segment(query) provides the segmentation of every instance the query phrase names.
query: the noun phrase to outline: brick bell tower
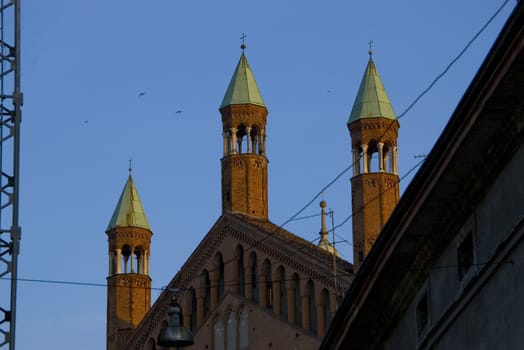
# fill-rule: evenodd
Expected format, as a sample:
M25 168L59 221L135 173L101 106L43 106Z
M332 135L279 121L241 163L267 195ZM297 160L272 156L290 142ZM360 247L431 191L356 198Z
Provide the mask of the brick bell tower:
M131 168L130 173L106 231L108 237L109 253L109 275L107 279L108 292L107 303L107 350L122 350L129 334L138 324L151 307L151 280L149 276L149 266L150 244L152 233L141 203L138 193L131 175Z
M351 139L354 170L351 180L354 259L354 267L357 271L395 207L400 195L397 158L397 143L399 124L372 59L372 51L369 50L370 57L356 98L347 125Z
M222 176L222 213L228 212L239 213L265 220L268 218L267 172L268 161L265 153L266 119L268 112L263 101L254 77L244 52L246 45L242 44L242 53L219 109L222 117L223 131L223 142L224 152L221 160Z

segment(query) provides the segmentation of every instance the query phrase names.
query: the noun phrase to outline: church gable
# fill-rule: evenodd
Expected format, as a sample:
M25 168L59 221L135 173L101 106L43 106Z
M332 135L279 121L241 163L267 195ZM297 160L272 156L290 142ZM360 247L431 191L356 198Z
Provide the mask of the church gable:
M259 221L233 214L225 214L220 217L168 286L179 290L179 303L183 306L184 326L192 330L196 338L206 339L214 334L213 318L218 318L226 324L228 319L224 311L218 311L226 298L237 300L230 307L237 308L235 322L240 322L239 304L256 304L256 310L263 310L287 325L300 329L313 338L323 335L336 309L337 302L351 283L351 265L340 258L336 258L338 278L335 278L332 255L314 245L267 221ZM158 334L167 317L166 312L171 293L164 292L151 310L154 315L148 314L128 344L128 348L142 349L134 346L134 342L141 338L138 334ZM261 319L251 312L251 322Z

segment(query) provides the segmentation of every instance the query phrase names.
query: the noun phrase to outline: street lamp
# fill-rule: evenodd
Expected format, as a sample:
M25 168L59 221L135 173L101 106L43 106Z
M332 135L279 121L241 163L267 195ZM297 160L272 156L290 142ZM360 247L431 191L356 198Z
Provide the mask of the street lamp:
M167 327L163 328L158 336L157 345L165 347L186 347L194 344L193 337L191 331L183 327L183 317L181 307L177 302L176 293L170 303L168 310L168 323Z

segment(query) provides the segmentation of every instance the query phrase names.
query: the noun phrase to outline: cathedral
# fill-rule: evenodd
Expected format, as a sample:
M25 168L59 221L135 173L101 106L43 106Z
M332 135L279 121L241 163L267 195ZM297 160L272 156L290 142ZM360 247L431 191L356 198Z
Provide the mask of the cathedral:
M399 199L397 155L398 122L376 69L371 54L347 124L349 132L354 168L351 184L353 219L354 264L342 259L329 241L324 200L320 202L320 243L314 244L271 222L268 216L268 156L266 152L266 124L268 112L245 54L245 44L219 109L222 125L223 155L221 162L221 191L222 213L155 302L151 306L150 254L150 243L154 238L134 182L130 173L107 228L109 263L107 282L107 349L165 349L157 341L170 322L174 304L181 327L191 332L194 343L187 349L318 349L338 308L353 280L354 274L363 261Z

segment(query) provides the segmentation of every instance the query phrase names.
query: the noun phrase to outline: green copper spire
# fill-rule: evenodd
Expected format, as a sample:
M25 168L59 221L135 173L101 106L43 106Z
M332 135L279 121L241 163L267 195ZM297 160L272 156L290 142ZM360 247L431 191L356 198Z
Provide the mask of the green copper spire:
M253 74L245 56L244 51L245 46L243 43L242 48L242 54L228 87L226 93L220 106L220 109L226 106L234 104L253 104L266 107L265 106L260 93Z
M116 227L139 227L151 230L135 185L130 173L111 219L106 231L107 231Z
M370 49L370 58L365 72L347 124L359 119L368 118L380 117L395 120L396 116L394 112L384 87L379 76L371 56L372 53Z

